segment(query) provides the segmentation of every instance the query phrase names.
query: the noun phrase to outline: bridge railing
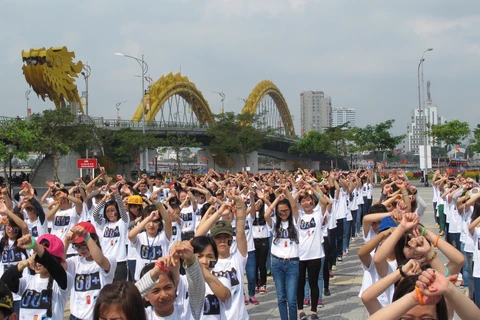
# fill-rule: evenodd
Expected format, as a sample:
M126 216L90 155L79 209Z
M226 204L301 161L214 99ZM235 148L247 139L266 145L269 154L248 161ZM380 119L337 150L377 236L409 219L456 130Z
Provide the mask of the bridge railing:
M204 124L188 122L164 121L145 121L145 129L154 128L208 128L208 124ZM143 122L141 121L119 120L115 119L93 118L91 119L97 127L107 127L130 128L143 128Z

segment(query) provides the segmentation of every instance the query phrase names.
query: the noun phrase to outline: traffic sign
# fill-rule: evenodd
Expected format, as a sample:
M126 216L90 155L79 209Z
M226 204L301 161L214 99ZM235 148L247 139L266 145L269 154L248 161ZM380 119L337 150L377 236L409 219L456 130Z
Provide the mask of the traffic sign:
M82 159L77 159L77 168L80 169L93 169L97 168L97 159L94 158L90 159L80 158Z

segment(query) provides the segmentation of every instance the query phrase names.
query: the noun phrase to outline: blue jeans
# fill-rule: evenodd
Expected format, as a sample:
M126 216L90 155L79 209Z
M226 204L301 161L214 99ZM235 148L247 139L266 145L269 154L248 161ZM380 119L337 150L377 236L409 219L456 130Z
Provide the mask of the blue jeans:
M468 287L469 285L469 279L471 275L471 269L470 271L471 266L471 262L473 257L473 253L470 253L471 257L470 258L470 266L469 264L467 254L468 254L464 249L465 245L462 241L461 244L461 251L464 256L464 262L462 276L464 284L464 287Z
M320 300L323 300L323 285L324 287L323 273L324 265L326 258L325 256L321 261L321 267L318 280L319 295L318 296ZM304 294L305 299L310 299L310 287L308 281L306 281L305 285ZM308 270L307 272L307 278L308 280Z
M299 260L294 260L286 261L278 259L272 256L271 258L272 266L271 271L274 279L276 290L280 316L282 320L297 320L297 290L299 270Z
M271 272L271 258L270 249L269 251L267 257L267 273L270 272ZM269 245L269 249L270 248L272 247L273 235L270 231Z
M448 233L447 232L448 236L447 242L451 244L453 246L458 250L460 251L461 247L460 244L460 233Z
M342 252L346 252L346 251L349 247L350 242L351 230L351 225L352 221L348 221L347 219L342 219L344 220L343 237L343 245ZM340 253L339 255L341 255Z
M478 278L472 277L472 278L474 282L474 294L475 298L474 301L476 305L476 306L480 308L480 278Z
M248 254L246 266L246 271L248 286L247 284L249 298L254 297L255 295L255 288L257 280L256 271L256 264L255 251L249 251Z
M357 211L356 224L356 232L357 234L361 234L362 230L362 225L363 205L359 203Z

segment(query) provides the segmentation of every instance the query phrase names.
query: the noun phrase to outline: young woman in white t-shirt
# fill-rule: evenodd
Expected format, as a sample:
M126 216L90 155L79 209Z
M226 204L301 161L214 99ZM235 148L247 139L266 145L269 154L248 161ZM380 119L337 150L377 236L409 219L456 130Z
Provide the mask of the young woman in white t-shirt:
M226 309L231 297L231 283L226 277L220 276L215 276L211 273L218 259L218 252L215 243L211 237L207 236L194 237L191 244L199 262L202 266L203 276L205 280L205 300L201 320L227 320Z
M64 252L64 246L61 240L55 235L46 234L38 238L38 242L29 233L18 240L18 246L24 249L33 249L36 255L19 263L15 268L10 268L2 277L2 279L12 291L22 296L20 312L22 319L42 319L63 320L66 302L73 284L73 278L63 267L61 263ZM23 270L31 265L35 272L34 276L27 274L22 274Z
M111 193L104 196L104 197L95 208L93 214L94 224L100 237L101 246L104 254L116 258L117 266L115 273L114 281L125 280L127 279L127 258L126 247L129 221L129 216L125 208L121 198L118 192L118 185L111 186Z
M160 210L158 212L156 207L154 205L146 207L143 211L143 220L128 233L128 237L132 244L131 248L137 251L137 255L135 279L140 279L140 274L143 268L146 265L155 261L160 257L168 255L168 250L172 232L171 220L166 211L162 205L159 206Z
M470 280L473 280L474 288L475 303L479 309L480 307L480 199L477 198L475 202L470 224L468 230L470 234L473 238L473 265L472 276Z
M99 294L100 290L107 284L112 283L116 267L116 262L114 257L107 257L102 253L98 237L94 226L88 222L81 222L72 228L64 241L65 247L72 244L73 248L78 252L77 256L71 257L66 260L66 269L74 278L74 284L70 296L70 319L91 319L96 298Z
M299 243L298 232L296 222L298 219L298 209L296 201L290 196L287 201L285 194L281 193L275 200L265 211L265 219L273 236L271 251L271 259L272 265L271 270L275 284L280 315L282 320L297 319L297 293L299 266L299 252L298 247ZM272 211L275 211L275 215L271 217Z

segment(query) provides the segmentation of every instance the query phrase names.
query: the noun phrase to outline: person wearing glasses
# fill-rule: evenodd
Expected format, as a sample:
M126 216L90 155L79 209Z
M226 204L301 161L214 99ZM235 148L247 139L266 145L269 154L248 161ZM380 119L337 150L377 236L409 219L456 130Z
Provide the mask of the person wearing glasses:
M115 258L105 256L102 251L100 244L99 239L94 226L88 222L83 222L74 226L67 235L64 241L65 248L72 244L73 249L77 251L78 255L66 259L66 269L74 278L74 285L71 291L70 298L70 320L91 319L93 315L95 301L104 286L113 282L117 263Z

